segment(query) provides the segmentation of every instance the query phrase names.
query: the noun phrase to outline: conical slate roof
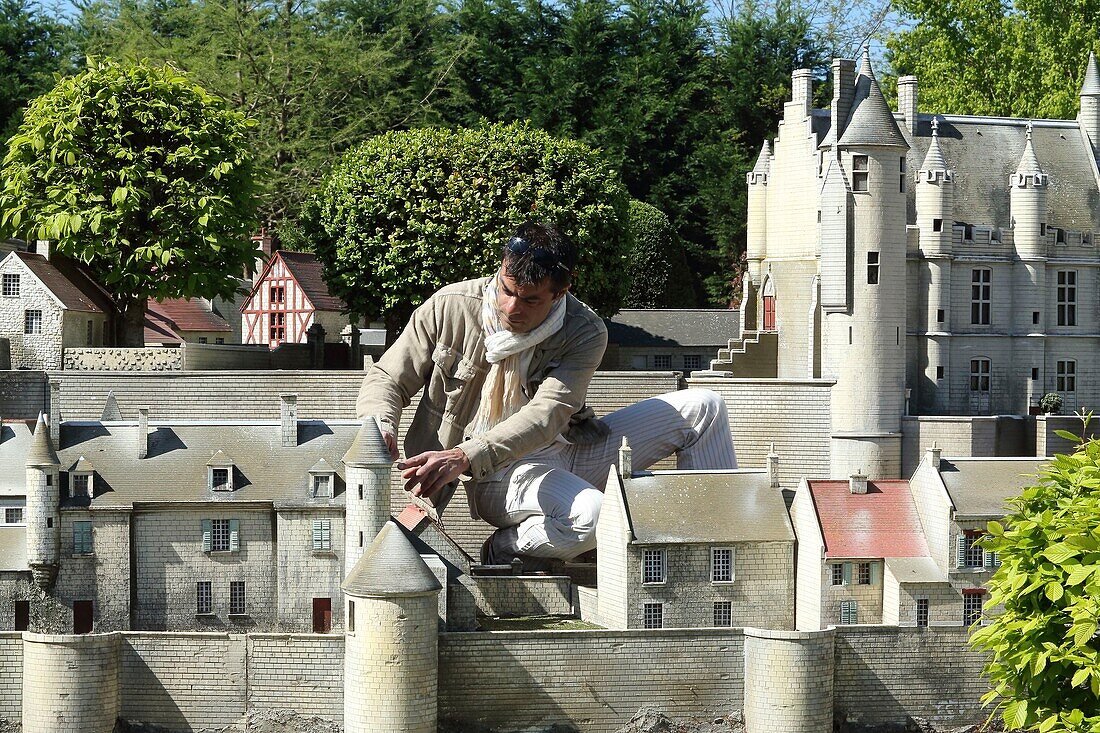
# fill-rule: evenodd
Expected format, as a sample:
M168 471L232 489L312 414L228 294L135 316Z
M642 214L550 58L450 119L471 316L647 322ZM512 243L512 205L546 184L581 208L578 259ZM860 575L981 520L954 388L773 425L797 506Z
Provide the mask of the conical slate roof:
M113 390L110 390L107 395L100 419L101 422L114 421L121 421L123 418Z
M401 528L392 519L387 522L344 581L341 588L349 595L359 597L383 597L416 595L438 591L442 588L438 580L428 567Z
M28 467L45 468L51 467L60 468L60 462L49 436L49 431L44 416L40 414L33 434L31 448L27 455L25 465Z
M845 147L868 146L887 146L908 148L909 144L905 140L881 91L870 64L869 51L865 48L860 72L856 82L855 98L848 123L838 144Z
M754 173L767 175L770 171L771 152L770 141L765 139L760 153L752 171Z
M1043 171L1038 159L1035 153L1032 142L1032 127L1030 121L1026 128L1026 138L1025 147L1019 164L1016 170L1017 174L1025 174L1042 173Z
M1085 76L1079 96L1100 96L1100 70L1098 70L1096 59L1094 54L1090 52Z
M388 466L393 463L376 419L369 416L363 423L343 459L344 465L373 466Z
M925 171L948 170L949 167L939 143L938 126L938 120L934 118L932 121L932 136L928 151L920 170Z

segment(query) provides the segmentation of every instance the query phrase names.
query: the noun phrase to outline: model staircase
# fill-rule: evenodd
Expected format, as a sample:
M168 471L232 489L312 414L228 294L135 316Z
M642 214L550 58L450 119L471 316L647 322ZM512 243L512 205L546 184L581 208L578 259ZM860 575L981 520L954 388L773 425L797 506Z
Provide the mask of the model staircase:
M777 331L744 331L740 338L729 340L727 348L720 349L716 359L711 361L710 371L723 373L735 377L758 378L775 378L777 371L778 336Z

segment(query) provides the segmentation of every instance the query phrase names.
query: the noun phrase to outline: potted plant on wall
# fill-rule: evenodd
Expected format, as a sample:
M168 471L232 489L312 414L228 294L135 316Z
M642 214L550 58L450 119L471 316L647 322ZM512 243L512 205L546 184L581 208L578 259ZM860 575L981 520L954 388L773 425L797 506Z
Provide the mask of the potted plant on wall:
M1052 392L1044 394L1040 401L1040 408L1044 414L1059 414L1063 404L1063 399L1061 395L1057 393Z

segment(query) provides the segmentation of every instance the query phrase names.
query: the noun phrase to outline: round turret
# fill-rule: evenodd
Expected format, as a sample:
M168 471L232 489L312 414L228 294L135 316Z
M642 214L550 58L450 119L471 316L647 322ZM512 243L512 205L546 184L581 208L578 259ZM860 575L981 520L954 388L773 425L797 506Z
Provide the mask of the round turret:
M31 569L36 584L43 588L50 588L57 573L60 554L59 473L60 463L51 440L44 416L40 414L25 463L26 469L27 525L26 540L28 565Z
M1095 55L1090 52L1085 75L1080 93L1079 124L1089 137L1094 155L1100 152L1100 70L1098 70Z
M769 140L765 140L753 170L746 174L747 184L747 196L746 253L750 276L754 284L759 285L761 262L766 258L767 222L767 189L771 160L771 149Z
M421 558L399 525L388 521L345 579L343 587L346 599L346 640L344 690L344 729L346 733L435 733L437 725L438 635L438 594L441 588L438 580Z
M384 440L378 420L369 416L362 424L343 460L346 478L345 507L345 572L354 567L364 552L365 547L390 518L390 471L392 460Z
M1040 164L1032 142L1032 124L1028 122L1024 148L1019 165L1010 178L1010 194L1014 241L1018 257L1022 259L1045 258L1046 250L1047 198L1049 179Z

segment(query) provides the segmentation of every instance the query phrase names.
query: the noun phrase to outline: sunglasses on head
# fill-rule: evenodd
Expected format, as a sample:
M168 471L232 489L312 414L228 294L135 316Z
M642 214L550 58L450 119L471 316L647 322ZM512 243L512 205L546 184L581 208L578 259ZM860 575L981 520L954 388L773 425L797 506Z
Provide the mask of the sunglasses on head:
M518 236L513 236L507 244L507 250L514 255L521 256L530 251L532 262L547 270L559 268L569 274L568 269L555 254L543 248L534 246L525 238Z

